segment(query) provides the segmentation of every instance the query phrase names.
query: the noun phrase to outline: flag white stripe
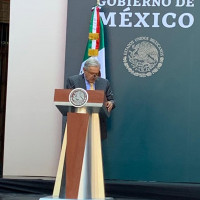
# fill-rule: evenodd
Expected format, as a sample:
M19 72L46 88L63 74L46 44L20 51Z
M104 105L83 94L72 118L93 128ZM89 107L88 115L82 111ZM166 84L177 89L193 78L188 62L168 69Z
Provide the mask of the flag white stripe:
M101 78L106 78L105 63L105 48L104 48L100 50L97 59L98 57L98 60L101 65L100 72L101 70Z

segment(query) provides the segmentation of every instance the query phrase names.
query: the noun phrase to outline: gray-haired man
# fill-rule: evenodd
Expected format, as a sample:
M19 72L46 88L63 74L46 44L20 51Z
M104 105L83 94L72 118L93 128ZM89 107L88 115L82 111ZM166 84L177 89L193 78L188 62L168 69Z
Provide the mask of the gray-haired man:
M111 89L109 81L106 79L101 78L99 77L100 73L100 63L95 58L91 57L86 61L83 69L84 73L81 75L75 75L68 78L67 81L66 88L68 89L81 88L88 90L94 89L97 90L103 90L105 93L107 100L106 105L109 113L115 106L115 103L112 90ZM107 133L106 132L106 121L105 117L101 116L100 115L101 131L102 135L102 139L106 137Z

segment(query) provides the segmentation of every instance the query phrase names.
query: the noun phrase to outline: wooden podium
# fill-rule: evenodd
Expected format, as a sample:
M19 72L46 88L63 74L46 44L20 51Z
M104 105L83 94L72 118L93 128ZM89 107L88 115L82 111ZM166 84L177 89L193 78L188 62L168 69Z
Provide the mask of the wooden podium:
M64 161L66 164L66 199L105 199L104 181L102 161L101 142L100 131L99 112L109 117L105 103L106 97L105 99L104 91L96 90L91 90L87 91L88 95L88 100L84 107L77 108L73 106L69 101L69 95L72 90L64 89L56 89L55 91L54 102L56 106L63 115L63 116L67 116L67 123L65 131L57 175L54 188L53 198L59 198L60 194L61 183L63 171Z

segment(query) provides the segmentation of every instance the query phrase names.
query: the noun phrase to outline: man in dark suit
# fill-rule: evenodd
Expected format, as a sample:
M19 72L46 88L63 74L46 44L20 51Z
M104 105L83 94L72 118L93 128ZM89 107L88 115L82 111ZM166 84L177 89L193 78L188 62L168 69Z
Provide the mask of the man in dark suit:
M100 71L100 63L95 58L91 57L85 62L83 70L85 72L81 75L75 75L68 78L67 81L66 88L68 89L81 88L88 90L104 90L107 100L106 105L109 113L115 107L115 103L112 90L111 89L109 81L106 79L101 78L99 77ZM101 133L101 135L102 139L106 138L107 133L106 128L106 119L104 116L100 115Z

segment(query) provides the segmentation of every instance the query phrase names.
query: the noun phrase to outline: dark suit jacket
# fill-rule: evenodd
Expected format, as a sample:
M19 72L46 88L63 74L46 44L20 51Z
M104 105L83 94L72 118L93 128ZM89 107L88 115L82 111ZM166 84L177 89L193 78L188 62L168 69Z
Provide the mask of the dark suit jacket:
M113 109L115 106L115 104L112 90L111 89L109 81L107 79L99 78L95 81L95 90L104 90L106 97L108 101L112 101L113 103ZM66 88L69 89L81 88L86 89L85 79L84 78L84 74L80 75L76 75L72 76L67 79ZM104 139L105 139L107 135L106 122L106 117L100 114L100 118L101 134L101 138Z

